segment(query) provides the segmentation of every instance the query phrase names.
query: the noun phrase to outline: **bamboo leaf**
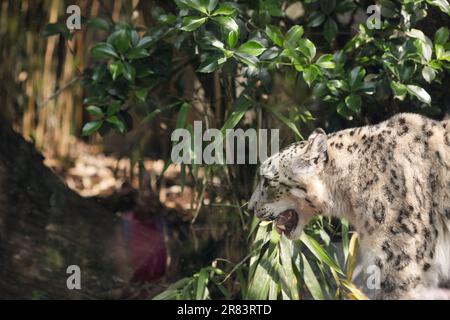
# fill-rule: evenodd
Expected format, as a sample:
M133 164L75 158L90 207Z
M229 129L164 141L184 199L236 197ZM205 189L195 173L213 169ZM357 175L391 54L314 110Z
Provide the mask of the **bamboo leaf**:
M350 292L348 295L350 299L355 300L369 300L367 296L359 289L352 283L348 281L344 280L341 281L341 282L346 289L350 291Z
M298 284L297 278L294 272L292 267L293 247L293 242L287 239L285 235L283 234L280 241L280 252L281 264L280 268L281 278L280 280L282 289L286 294L289 299L298 300L299 296L297 288Z
M301 253L303 265L303 275L305 284L307 287L313 298L317 300L324 300L324 296L322 290L318 281L308 261L305 256Z
M289 119L279 112L270 106L264 105L263 107L267 109L272 113L282 122L289 128L290 128L299 139L303 139L303 138L298 129L293 121Z
M269 251L266 251L263 256L260 260L258 264L253 278L251 279L247 295L247 299L264 300L270 297L274 298L273 297L274 292L274 288L277 284L276 282L278 278L277 272L275 264L277 251L273 251L269 256ZM269 297L269 291L272 294Z
M348 251L348 256L347 265L346 276L348 281L352 281L353 275L354 270L357 264L357 257L359 246L358 238L358 234L354 233L351 238Z
M206 268L202 268L199 273L198 276L196 288L196 300L204 300L206 291L205 291L208 280L208 273Z
M339 266L333 259L322 247L316 240L305 233L303 233L301 237L301 240L316 257L317 258L342 275L344 275L344 274Z

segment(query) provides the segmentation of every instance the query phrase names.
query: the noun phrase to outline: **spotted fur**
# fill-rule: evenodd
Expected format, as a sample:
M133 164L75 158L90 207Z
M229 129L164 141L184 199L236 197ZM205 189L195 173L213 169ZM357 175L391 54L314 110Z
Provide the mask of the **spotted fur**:
M381 270L381 288L375 292L375 298L390 299L418 298L425 289L450 285L450 121L436 121L414 114L399 114L378 125L349 129L327 135L320 128L313 132L307 141L296 143L266 160L260 167L261 182L257 187L248 205L261 219L276 219L281 212L292 209L299 213L299 224L289 236L292 240L299 237L305 224L316 214L321 214L347 218L360 235L365 265L376 264Z

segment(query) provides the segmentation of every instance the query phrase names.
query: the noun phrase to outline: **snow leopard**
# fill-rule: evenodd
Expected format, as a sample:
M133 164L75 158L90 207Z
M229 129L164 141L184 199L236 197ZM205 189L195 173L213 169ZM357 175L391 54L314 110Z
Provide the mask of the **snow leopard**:
M360 236L360 248L364 266L376 265L380 273L379 288L370 292L370 297L376 299L403 299L450 298L447 289L450 283L450 120L438 121L416 114L402 112L379 124L347 129L328 134L318 127L307 140L294 143L266 160L260 165L259 182L248 204L248 210L263 220L272 220L277 231L292 240L299 238L305 225L316 215L332 216L347 219Z

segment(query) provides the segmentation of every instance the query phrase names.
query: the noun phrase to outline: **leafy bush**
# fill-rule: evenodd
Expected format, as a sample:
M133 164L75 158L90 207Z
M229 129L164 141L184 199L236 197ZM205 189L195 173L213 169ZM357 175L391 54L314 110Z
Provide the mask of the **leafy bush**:
M329 131L379 120L401 111L411 111L439 117L449 110L450 102L445 93L449 85L450 56L449 21L450 7L446 0L432 0L376 1L382 13L378 29L366 21L365 13L371 1L311 0L300 2L269 0L251 1L177 0L173 3L152 7L152 23L144 27L126 23L114 24L98 18L84 20L87 27L107 30L107 37L93 46L90 52L96 63L84 72L83 80L87 91L86 109L94 118L83 127L83 135L90 135L97 131L103 135L112 129L123 135L134 127L130 112L135 112L141 121L138 126L151 122L163 114L168 132L176 128L193 129L188 116L192 115L204 121L207 127L218 127L223 131L237 126L251 128L283 127L284 144L302 138L314 124L326 127ZM248 233L250 254L235 266L226 265L227 273L216 266L203 268L199 273L176 284L157 298L209 298L213 297L242 298L365 298L350 282L355 262L357 237L350 232L346 223L333 222L319 217L308 227L302 239L294 244L279 236L265 223L259 224L242 209L253 187L254 166L204 165L193 164L181 166L183 186L188 178L196 187L194 222L204 203L204 196L207 191L213 204L233 207L241 224L239 233ZM179 74L195 69L194 77L202 86L186 96L186 82ZM58 33L72 37L60 24L47 27L47 35ZM277 100L280 87L291 94L295 103ZM219 192L213 188L212 177L220 177L224 189ZM344 260L340 262L336 255L339 250L344 251ZM342 248L336 248L332 240L342 241ZM174 114L177 118L176 124L168 121ZM200 176L198 167L203 167L205 174ZM297 8L298 15L287 14ZM245 114L251 115L250 120L243 120Z

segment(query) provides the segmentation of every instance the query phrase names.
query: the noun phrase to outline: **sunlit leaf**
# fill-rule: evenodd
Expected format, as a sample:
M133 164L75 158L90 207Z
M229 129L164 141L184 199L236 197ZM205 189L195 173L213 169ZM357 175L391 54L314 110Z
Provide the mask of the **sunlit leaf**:
M238 32L239 28L236 22L232 17L226 16L216 16L212 18L212 19L220 25L225 28L232 31Z
M207 18L205 17L200 18L196 17L184 17L183 20L181 27L182 30L190 32L193 31L197 29L204 24L207 20Z
M94 116L102 116L104 115L103 111L100 107L91 105L93 106L88 106L86 109L86 111L90 114Z
M323 248L317 241L305 233L303 233L301 237L301 240L308 248L318 259L326 264L340 274L344 274L339 266Z
M267 25L265 31L267 35L272 41L272 42L278 46L283 46L284 38L284 36L281 31L279 27L272 25Z
M305 284L307 287L312 296L315 300L324 300L324 295L320 285L310 265L310 264L306 258L303 254L301 254L303 266L304 280Z
M101 120L95 120L97 121L92 121L85 124L82 129L82 134L83 136L87 136L91 135L95 132L100 129L103 124L103 121Z
M406 88L409 93L414 96L421 101L427 104L430 104L431 102L431 97L426 90L421 87L414 85L406 85Z
M298 288L298 284L296 276L294 273L292 266L293 246L293 242L287 239L283 234L280 241L280 254L281 264L280 268L281 278L281 287L282 289L290 299L297 300L299 299Z
M348 256L347 263L346 276L348 281L352 281L353 277L353 273L355 268L357 264L357 258L359 246L358 238L358 234L354 233L351 238L348 249Z
M237 50L237 52L245 54L248 54L252 56L258 56L263 53L266 49L263 44L256 40L251 40L241 45Z
M119 58L119 57L112 45L108 43L103 43L101 42L96 45L91 49L91 53L93 57L97 59L114 58Z

